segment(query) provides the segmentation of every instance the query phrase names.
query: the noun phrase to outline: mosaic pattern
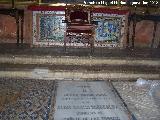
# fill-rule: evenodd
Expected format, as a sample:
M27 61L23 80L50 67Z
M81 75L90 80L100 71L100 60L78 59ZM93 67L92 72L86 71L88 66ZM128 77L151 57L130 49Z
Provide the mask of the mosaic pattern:
M1 77L0 82L0 119L3 120L48 120L51 106L52 93L54 88L54 81L49 81L31 80L27 79L25 80L21 79L17 80L11 79L2 79Z
M62 42L64 38L64 34L61 33L64 33L64 24L61 22L64 18L64 16L41 16L40 19L40 41L60 41Z
M100 13L95 13L93 14L94 20L94 21L98 21L98 25L95 31L95 46L106 47L122 47L124 35L125 21L125 15L108 14Z
M53 45L64 46L64 37L66 40L65 36L66 24L61 21L65 19L65 11L33 11L33 45L40 46L51 46ZM95 30L95 34L94 39L95 39L94 46L97 47L123 47L125 39L126 19L126 15L109 14L99 13L93 13L93 17L94 21L98 21L98 26ZM89 41L87 40L87 41L85 44L80 41L83 41L78 38L75 39L77 40L71 39L73 40L69 43L67 43L67 46L89 46L91 45L87 43ZM89 39L84 37L83 39L85 39Z
M111 19L98 20L98 26L96 30L96 40L99 41L113 41L117 42L119 38L120 31L120 27L121 21L119 18L115 19L113 18L109 18Z
M64 37L65 25L65 24L61 21L65 19L64 15L64 11L34 11L33 14L33 43L34 45L45 46L58 45L63 46Z

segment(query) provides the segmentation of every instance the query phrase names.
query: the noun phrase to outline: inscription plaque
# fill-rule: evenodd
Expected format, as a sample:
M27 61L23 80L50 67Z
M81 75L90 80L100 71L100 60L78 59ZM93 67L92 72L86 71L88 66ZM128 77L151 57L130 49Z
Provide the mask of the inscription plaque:
M129 113L125 108L121 100L116 93L109 82L103 81L58 81L56 84L56 98L55 107L54 120L130 120Z

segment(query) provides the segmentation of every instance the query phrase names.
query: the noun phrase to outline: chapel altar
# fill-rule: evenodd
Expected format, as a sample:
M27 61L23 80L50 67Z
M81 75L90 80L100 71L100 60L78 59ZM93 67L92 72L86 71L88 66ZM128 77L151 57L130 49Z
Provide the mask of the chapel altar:
M64 46L66 37L67 25L64 21L66 20L66 4L56 4L52 6L40 5L32 5L27 8L33 12L33 45L36 46ZM92 7L92 15L90 19L96 23L95 25L94 23L94 28L92 36L92 43L94 47L116 47L121 48L125 46L126 42L127 24L128 12L127 10L123 10L107 8L102 6L80 5L83 6L87 9L87 8ZM83 40L78 41L74 40L74 42L67 43L68 46L81 47L87 47L91 45L84 45ZM79 5L75 5L75 7L77 6ZM84 29L86 28L85 26Z

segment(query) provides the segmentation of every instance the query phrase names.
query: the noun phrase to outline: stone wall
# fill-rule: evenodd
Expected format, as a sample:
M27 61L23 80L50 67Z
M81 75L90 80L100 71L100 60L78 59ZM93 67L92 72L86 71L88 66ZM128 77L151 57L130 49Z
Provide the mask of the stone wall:
M136 26L136 30L135 35L136 35L135 40L135 46L138 47L151 47L153 36L154 27L154 23L151 21L143 20L145 21L138 22ZM159 46L158 45L160 44L160 28L159 30L160 26L160 22L158 25L157 23L157 28L155 29L157 29L155 37L153 44L154 49L155 48Z
M16 43L16 22L15 18L8 15L4 15L0 14L0 43ZM25 10L24 17L24 43L32 43L32 11Z
M0 43L15 43L16 41L16 22L14 18L7 15L0 15L0 40L1 38Z

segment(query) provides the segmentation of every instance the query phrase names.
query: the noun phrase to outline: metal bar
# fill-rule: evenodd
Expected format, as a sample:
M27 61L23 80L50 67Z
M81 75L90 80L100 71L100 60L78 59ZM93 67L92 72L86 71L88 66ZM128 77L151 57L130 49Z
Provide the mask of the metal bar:
M21 17L21 44L23 44L23 31L24 19L24 12L22 10Z
M16 8L15 7L15 0L12 0L12 9Z
M133 17L133 29L132 42L132 48L134 48L135 36L136 23L136 13Z
M19 11L17 9L16 14L16 19L17 31L17 46L19 46Z
M154 22L154 26L153 37L152 39L151 48L153 48L154 41L155 39L155 35L157 26L157 22Z
M129 47L129 41L130 29L130 15L128 18L128 22L127 35L127 39L126 46Z

